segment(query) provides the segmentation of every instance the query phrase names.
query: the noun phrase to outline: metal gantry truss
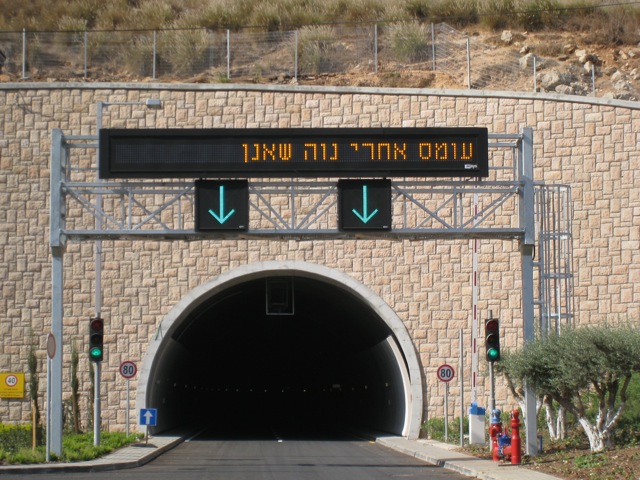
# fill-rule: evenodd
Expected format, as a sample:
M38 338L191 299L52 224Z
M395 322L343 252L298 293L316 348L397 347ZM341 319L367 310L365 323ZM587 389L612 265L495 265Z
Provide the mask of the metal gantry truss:
M202 240L218 238L315 239L368 238L425 240L430 239L519 239L522 262L522 285L524 342L534 340L536 328L546 333L573 321L572 295L573 289L570 191L568 187L533 184L533 129L525 128L521 134L489 134L489 177L484 179L394 179L392 183L392 230L382 232L345 232L338 229L338 196L337 179L269 179L249 182L250 220L246 232L195 232L195 180L163 181L104 181L97 178L97 136L67 136L57 129L52 131L51 174L51 220L50 240L52 251L52 330L58 341L62 341L62 313L63 254L66 242L128 239L165 240ZM537 452L536 416L527 416L527 453ZM62 364L60 357L53 362L54 403L61 402ZM527 389L525 402L528 411L535 411L534 391ZM61 420L54 417L54 432L61 429ZM534 319L538 307L539 325Z
M96 178L96 164L80 167L73 151L81 151L79 157L93 158L97 147L95 136L64 136L58 131L52 158L52 195L59 195L51 211L57 222L51 236L55 244L88 239L123 239L127 238L199 240L223 235L227 238L275 237L304 238L348 238L354 235L338 230L337 208L338 198L337 181L329 179L307 180L296 179L251 181L249 185L251 217L248 231L220 233L203 233L194 231L194 180L172 181L103 181ZM512 164L493 169L493 179L441 180L394 179L392 186L393 223L391 231L367 234L374 237L395 239L408 238L421 239L439 237L453 238L486 237L509 239L524 237L526 228L518 220L518 204L523 182L519 178L518 164L521 160L518 150L521 135L492 135L491 149L513 149Z

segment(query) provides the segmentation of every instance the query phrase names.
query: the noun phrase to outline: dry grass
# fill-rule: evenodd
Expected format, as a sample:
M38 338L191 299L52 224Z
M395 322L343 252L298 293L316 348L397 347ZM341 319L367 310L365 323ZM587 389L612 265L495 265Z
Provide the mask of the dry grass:
M637 26L640 21L640 8L636 5L603 5L595 7L589 0L402 0L398 2L389 2L382 0L113 0L106 2L99 0L73 0L52 3L44 0L0 0L0 31L103 30L126 30L204 27L212 29L254 27L269 31L294 29L301 26L338 23L405 22L445 22L459 28L470 25L481 25L494 30L510 28L537 31L551 28L589 32L593 43L637 44L640 36Z

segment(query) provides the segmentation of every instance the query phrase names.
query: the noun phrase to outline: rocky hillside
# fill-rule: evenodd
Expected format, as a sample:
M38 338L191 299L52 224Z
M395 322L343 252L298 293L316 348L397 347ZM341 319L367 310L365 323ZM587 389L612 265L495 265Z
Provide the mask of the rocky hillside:
M468 32L476 41L492 46L494 51L511 51L517 54L521 68L531 70L534 55L536 59L536 82L538 91L572 95L592 96L635 101L640 101L640 44L632 47L590 43L577 33L548 32L538 33L504 31L498 34L482 32ZM458 76L436 72L406 69L397 70L390 66L381 65L379 74L352 72L341 74L329 74L298 79L300 84L344 85L361 86L423 88L445 88L462 89L467 88L463 72ZM501 85L486 85L487 89L498 90L533 91L533 80L526 77L504 89Z

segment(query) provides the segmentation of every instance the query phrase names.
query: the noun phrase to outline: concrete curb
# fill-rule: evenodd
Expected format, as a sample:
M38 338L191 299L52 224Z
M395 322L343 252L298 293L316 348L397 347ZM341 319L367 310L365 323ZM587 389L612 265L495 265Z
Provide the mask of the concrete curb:
M454 446L430 440L421 440L415 441L400 437L381 437L376 438L376 443L443 468L474 478L485 480L559 480L558 478L544 473L534 471L521 466L502 465L489 460L484 460L456 451Z

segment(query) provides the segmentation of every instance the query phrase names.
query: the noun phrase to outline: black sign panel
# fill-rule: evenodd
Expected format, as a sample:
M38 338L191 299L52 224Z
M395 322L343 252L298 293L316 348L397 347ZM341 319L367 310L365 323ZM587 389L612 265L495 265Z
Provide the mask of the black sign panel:
M339 230L378 231L388 231L392 229L391 220L391 180L339 180L338 185L339 215Z
M104 129L100 131L100 148L99 169L101 178L145 178L316 177L376 176L381 177L407 176L420 177L450 176L457 177L484 177L488 175L488 131L484 128L375 128L311 129Z
M247 180L226 181L198 180L195 184L195 231L222 231L239 230L243 231L248 229L249 215L248 199L249 199Z

